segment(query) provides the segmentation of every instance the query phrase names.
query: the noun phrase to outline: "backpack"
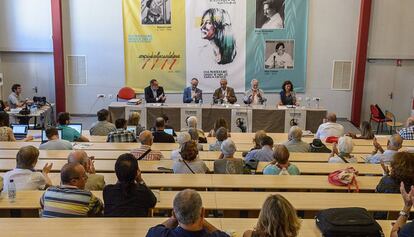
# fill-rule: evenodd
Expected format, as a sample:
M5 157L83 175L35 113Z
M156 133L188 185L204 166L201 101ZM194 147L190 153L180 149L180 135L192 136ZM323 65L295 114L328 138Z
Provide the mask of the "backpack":
M352 186L355 186L356 192L359 192L359 187L357 182L356 177L358 173L353 167L347 167L349 168L334 171L328 175L328 179L329 183L339 186L348 186L348 191L350 191Z
M324 237L380 237L384 236L381 226L376 222L366 209L362 208L354 207L348 208L333 208L324 210L319 212L315 217L316 224Z

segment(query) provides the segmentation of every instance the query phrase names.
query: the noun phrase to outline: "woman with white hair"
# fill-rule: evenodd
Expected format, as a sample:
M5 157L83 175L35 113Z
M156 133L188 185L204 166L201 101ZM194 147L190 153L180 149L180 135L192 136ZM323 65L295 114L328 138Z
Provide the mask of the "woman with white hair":
M214 173L219 174L243 174L244 168L244 163L242 159L238 158L234 158L234 153L237 151L236 146L234 142L229 138L225 140L224 140L221 145L221 150L223 155L223 159L219 159L214 162Z
M357 163L357 159L352 155L351 154L353 149L353 145L352 138L347 136L342 136L344 137L340 137L338 141L338 145L335 143L333 146L332 152L330 155L328 163Z
M182 148L185 143L191 140L191 137L189 133L187 132L180 132L177 137L177 141L179 145L179 148L174 150L172 150L171 155L171 159L176 161L177 160L182 159L180 152Z

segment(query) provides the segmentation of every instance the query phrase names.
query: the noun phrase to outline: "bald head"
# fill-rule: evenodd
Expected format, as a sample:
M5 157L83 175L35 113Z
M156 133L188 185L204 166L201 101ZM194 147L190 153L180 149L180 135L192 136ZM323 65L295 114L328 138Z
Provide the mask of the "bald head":
M326 119L327 117L328 122L331 122L336 123L337 119L337 118L335 113L328 113Z
M88 163L88 158L89 160L87 153L83 150L78 150L71 152L68 156L68 163L77 163L81 164L84 168L86 168Z
M164 118L160 117L156 118L155 122L155 126L157 130L164 130L165 126L165 122Z
M407 127L409 127L414 126L414 116L412 116L408 118L407 121Z
M393 134L389 139L387 143L387 149L389 150L393 150L398 151L402 146L403 141L402 137L398 134Z
M186 225L194 224L201 219L203 207L202 209L202 200L200 195L194 190L190 189L186 189L179 192L175 197L173 203L173 208L174 214L179 223Z
M144 130L144 131L140 133L139 137L139 141L140 141L142 145L146 145L151 146L153 142L153 136L151 132L147 130Z
M288 138L289 136L289 139L297 141L301 141L302 135L302 131L300 127L296 126L292 126L289 131Z
M66 163L61 169L61 183L64 185L72 185L73 179L77 179L82 176L85 175L85 170L83 166L78 163Z

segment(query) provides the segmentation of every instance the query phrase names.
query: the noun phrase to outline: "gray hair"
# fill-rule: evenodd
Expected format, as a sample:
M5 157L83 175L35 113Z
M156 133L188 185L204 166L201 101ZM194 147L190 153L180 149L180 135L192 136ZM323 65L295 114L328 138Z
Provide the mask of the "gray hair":
M302 131L300 127L296 126L292 126L289 131L288 137L290 138L288 139L294 139L292 140L300 141L302 137Z
M195 128L197 127L197 118L195 116L191 116L187 118L187 123L188 127Z
M197 142L198 142L199 138L198 130L194 128L190 128L188 131L189 135L191 136L191 140L193 140Z
M402 137L398 134L395 134L393 135L389 138L387 147L392 150L399 150L402 146L403 141Z
M251 82L251 86L252 86L254 82L258 82L258 80L256 79L252 79Z
M186 224L184 225L194 224L200 218L202 209L202 200L200 194L194 190L190 189L186 189L179 192L175 197L173 203L173 210L176 218L180 224Z
M338 148L339 152L347 153L351 153L353 149L353 145L352 138L348 136L342 136L344 137L340 137L338 141Z
M412 116L408 118L407 121L407 126L409 127L414 126L414 116Z
M182 132L178 134L177 137L177 142L178 142L180 147L181 147L187 142L191 140L191 137L189 133L187 132Z
M233 156L237 149L235 143L229 138L225 140L224 140L221 145L221 150L224 156L225 157L229 157Z
M88 162L89 158L87 154L84 150L78 150L74 151L69 154L67 159L68 163L78 163L85 167L86 167Z

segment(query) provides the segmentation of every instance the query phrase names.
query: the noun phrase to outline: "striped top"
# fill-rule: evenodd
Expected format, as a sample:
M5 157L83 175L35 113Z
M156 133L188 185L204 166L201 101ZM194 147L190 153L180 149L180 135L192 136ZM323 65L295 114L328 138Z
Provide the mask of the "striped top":
M152 150L141 160L159 160L164 159L163 154L159 151ZM137 160L141 155L143 155L148 149L152 148L150 146L146 145L141 145L141 147L136 149L134 149L131 151L131 155L132 153Z
M78 189L76 186L62 185L61 186L53 187L48 188L42 196L40 202L42 212L41 216L50 218L53 217L77 217L98 216L102 215L103 203L89 191Z

